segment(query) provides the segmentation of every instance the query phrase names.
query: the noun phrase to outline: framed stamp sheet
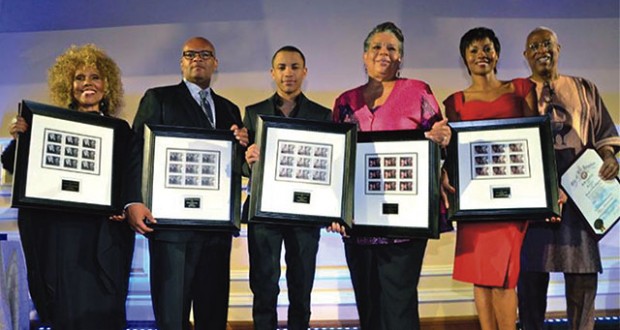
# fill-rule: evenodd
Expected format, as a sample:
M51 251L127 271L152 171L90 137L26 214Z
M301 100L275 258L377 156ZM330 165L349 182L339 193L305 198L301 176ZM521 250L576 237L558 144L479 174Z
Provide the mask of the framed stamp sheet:
M440 151L438 145L425 138L423 131L413 130L402 131L358 132L355 178L354 223L351 233L358 236L403 237L438 238Z
M451 220L504 220L508 219L541 220L559 214L558 197L558 178L549 117L545 116L491 120L469 121L449 123L452 129L452 136L448 151L447 165L450 181L456 190L455 194L450 194L450 203L449 216Z
M236 140L232 131L152 125L146 125L142 184L143 200L158 222L151 226L162 227L194 228L208 230L240 230L241 161Z
M256 143L260 149L260 160L254 164L252 170L249 221L283 224L294 224L326 226L336 221L350 228L352 220L355 154L356 128L355 124L345 124L270 116L260 116L257 124Z
M123 207L121 199L121 182L124 169L124 159L129 138L129 125L123 120L61 108L25 100L20 103L20 114L29 125L29 130L18 138L16 151L12 201L12 206L17 208L26 207L77 211L80 212L109 214L118 213Z
M599 239L603 237L620 219L620 182L617 177L610 180L603 180L599 177L598 173L603 163L603 161L594 149L585 149L568 169L564 173L561 178L561 183L562 187L582 215L592 233Z

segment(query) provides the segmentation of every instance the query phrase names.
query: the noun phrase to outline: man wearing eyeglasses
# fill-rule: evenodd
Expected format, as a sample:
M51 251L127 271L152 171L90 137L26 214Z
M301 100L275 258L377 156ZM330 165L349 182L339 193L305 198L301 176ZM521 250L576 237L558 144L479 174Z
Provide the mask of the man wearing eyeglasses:
M594 304L597 287L597 273L602 271L601 259L597 241L588 231L588 226L573 203L565 203L562 208L561 221L553 223L541 222L530 223L522 248L521 259L521 271L518 286L519 311L520 321L524 330L543 329L546 309L547 290L549 282L549 272L564 272L567 313L570 329L594 329ZM539 114L551 116L558 174L563 173L585 148L595 148L604 161L598 173L602 179L611 180L618 174L618 163L614 155L620 148L620 139L609 114L594 84L583 78L558 74L560 47L556 33L550 29L539 26L528 35L524 55L529 64L532 74L530 78L536 85Z
M154 229L147 226L147 222L156 223L154 217L142 202L141 189L142 158L144 146L144 125L164 125L232 130L241 146L247 146L248 138L247 130L243 127L239 108L228 100L216 94L210 87L212 77L218 66L214 45L203 37L195 37L185 41L180 58L180 65L183 81L176 85L158 87L147 90L140 103L133 125L132 152L125 199L128 203L126 213L130 226L137 232L149 238L151 295L157 327L161 330L190 330L189 314L193 306L195 324L193 329L226 330L229 293L230 271L230 260L232 233L207 231Z

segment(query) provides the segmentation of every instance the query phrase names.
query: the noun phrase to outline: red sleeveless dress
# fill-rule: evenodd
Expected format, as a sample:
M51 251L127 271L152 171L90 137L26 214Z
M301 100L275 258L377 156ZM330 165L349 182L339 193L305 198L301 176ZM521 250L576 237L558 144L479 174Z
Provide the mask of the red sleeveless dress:
M457 226L457 235L453 275L453 279L478 285L509 288L516 288L520 267L520 252L527 227L527 221L502 221L459 222ZM446 110L450 108L458 113L462 121L522 117L522 106L528 93L532 90L533 85L528 79L514 79L515 92L504 94L490 102L476 100L465 102L463 92L457 92L448 97L444 102Z

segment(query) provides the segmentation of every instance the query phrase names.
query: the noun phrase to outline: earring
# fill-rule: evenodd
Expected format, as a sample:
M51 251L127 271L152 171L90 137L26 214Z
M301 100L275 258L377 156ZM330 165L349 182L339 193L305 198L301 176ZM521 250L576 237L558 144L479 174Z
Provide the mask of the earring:
M99 112L103 113L103 114L107 113L108 109L108 103L109 103L107 99L105 98L104 98L100 101L99 106Z

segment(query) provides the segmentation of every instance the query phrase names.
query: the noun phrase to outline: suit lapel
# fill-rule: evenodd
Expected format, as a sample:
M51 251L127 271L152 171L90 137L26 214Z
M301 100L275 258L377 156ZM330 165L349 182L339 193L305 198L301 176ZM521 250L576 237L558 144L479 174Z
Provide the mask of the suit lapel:
M222 98L218 95L211 88L211 95L213 99L215 108L216 122L216 127L223 129L228 129L235 121L231 114L230 114L228 109Z
M272 116L275 116L276 114L276 109L275 111L276 105L276 94L274 94L269 100L269 101L266 106L262 109L261 110L261 114Z
M306 98L304 94L300 94L300 95L298 99L299 105L299 110L297 114L297 118L301 118L306 119L311 117L310 109L308 107L308 103Z
M192 96L189 90L183 81L178 85L181 104L180 103L181 109L185 109L188 118L191 118L191 122L198 123L197 127L212 128L205 114L200 106Z

